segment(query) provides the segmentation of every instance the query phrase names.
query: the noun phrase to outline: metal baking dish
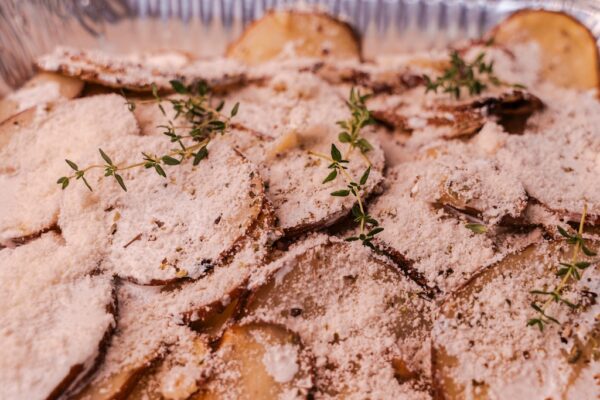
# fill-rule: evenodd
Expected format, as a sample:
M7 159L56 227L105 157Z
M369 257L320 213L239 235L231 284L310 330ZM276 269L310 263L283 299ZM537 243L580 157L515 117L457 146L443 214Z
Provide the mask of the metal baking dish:
M142 51L154 51L168 48L187 51L202 57L222 54L227 42L239 35L244 25L260 16L271 7L315 6L347 20L363 33L365 52L367 56L442 47L455 40L479 36L509 13L522 8L541 8L565 11L577 17L591 29L596 38L600 38L600 2L596 0L544 1L536 0L305 0L301 2L285 0L1 0L0 5L0 96L18 86L33 73L32 60L57 45L65 45L121 52Z

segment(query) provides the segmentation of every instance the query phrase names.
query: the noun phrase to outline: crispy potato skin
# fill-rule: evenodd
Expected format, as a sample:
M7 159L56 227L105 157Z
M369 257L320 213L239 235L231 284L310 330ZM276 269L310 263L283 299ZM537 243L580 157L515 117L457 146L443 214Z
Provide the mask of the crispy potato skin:
M542 59L541 74L543 78L563 87L579 90L600 89L600 58L594 37L587 27L575 18L563 12L525 9L515 12L495 27L490 33L495 42L502 45L533 40L540 45L542 52Z
M228 46L225 55L229 58L233 58L252 65L267 61L277 57L291 45L295 42L294 51L297 55L307 57L345 59L362 59L360 36L350 25L325 13L294 11L271 11L247 27L239 38ZM324 44L331 46L324 48Z

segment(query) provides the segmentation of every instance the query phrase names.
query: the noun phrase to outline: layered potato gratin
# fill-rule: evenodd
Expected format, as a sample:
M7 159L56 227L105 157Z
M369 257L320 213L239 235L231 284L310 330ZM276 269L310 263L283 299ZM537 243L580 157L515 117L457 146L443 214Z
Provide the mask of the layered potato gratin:
M600 242L600 146L599 59L595 39L581 23L562 13L527 10L511 15L480 40L458 43L446 50L363 59L359 36L345 23L313 11L276 11L251 24L221 58L202 60L178 51L124 55L61 47L35 61L39 74L0 101L0 399L154 400L249 399L600 399L600 272L597 267Z

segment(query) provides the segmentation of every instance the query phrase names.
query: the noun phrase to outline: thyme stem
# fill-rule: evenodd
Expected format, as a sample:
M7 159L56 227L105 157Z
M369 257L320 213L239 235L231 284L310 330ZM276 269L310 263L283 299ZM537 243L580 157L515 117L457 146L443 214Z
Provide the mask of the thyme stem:
M309 151L310 155L326 160L331 164L327 167L332 170L322 183L326 183L335 180L340 174L346 185L346 189L338 190L330 194L333 196L345 197L353 195L355 202L351 210L355 220L359 225L359 236L347 237L347 241L359 240L366 246L374 248L372 241L375 235L383 231L378 222L367 214L362 194L365 185L368 179L372 165L366 153L372 149L371 144L361 135L361 129L373 122L365 103L367 96L363 96L352 88L350 92L350 99L346 102L351 112L351 118L345 121L338 121L337 124L343 129L338 136L339 142L347 144L344 157L335 144L331 144L331 156L319 152ZM347 169L347 163L355 148L358 148L367 168L358 181L351 176Z
M587 247L583 238L583 232L587 210L587 204L584 204L583 210L578 229L574 235L570 234L565 230L559 226L558 229L560 235L566 238L568 244L574 244L572 255L570 263L561 262L557 275L562 277L559 283L552 291L542 290L534 290L530 292L535 295L547 296L547 299L540 305L535 301L531 303L531 307L538 313L538 317L529 319L527 323L528 326L537 326L542 332L545 325L550 322L561 324L558 320L546 313L547 308L553 303L562 303L573 309L579 307L561 296L571 279L575 281L580 280L584 272L593 263L579 260L580 251L587 256L594 256L597 254Z

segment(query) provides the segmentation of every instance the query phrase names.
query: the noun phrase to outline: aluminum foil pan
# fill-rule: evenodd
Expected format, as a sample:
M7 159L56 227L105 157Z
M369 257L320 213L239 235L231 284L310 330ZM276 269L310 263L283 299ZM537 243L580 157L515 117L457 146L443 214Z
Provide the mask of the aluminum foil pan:
M238 36L244 25L259 17L268 9L280 7L317 7L347 20L363 34L365 54L369 56L442 47L455 40L478 37L509 13L522 8L541 8L566 11L577 17L591 29L596 38L600 38L600 2L596 0L565 0L561 1L511 0L486 1L482 0L312 0L299 2L286 0L1 0L0 5L0 96L23 83L33 72L31 60L58 45L64 45L120 52L155 51L168 48L187 51L202 57L221 55L228 41Z

